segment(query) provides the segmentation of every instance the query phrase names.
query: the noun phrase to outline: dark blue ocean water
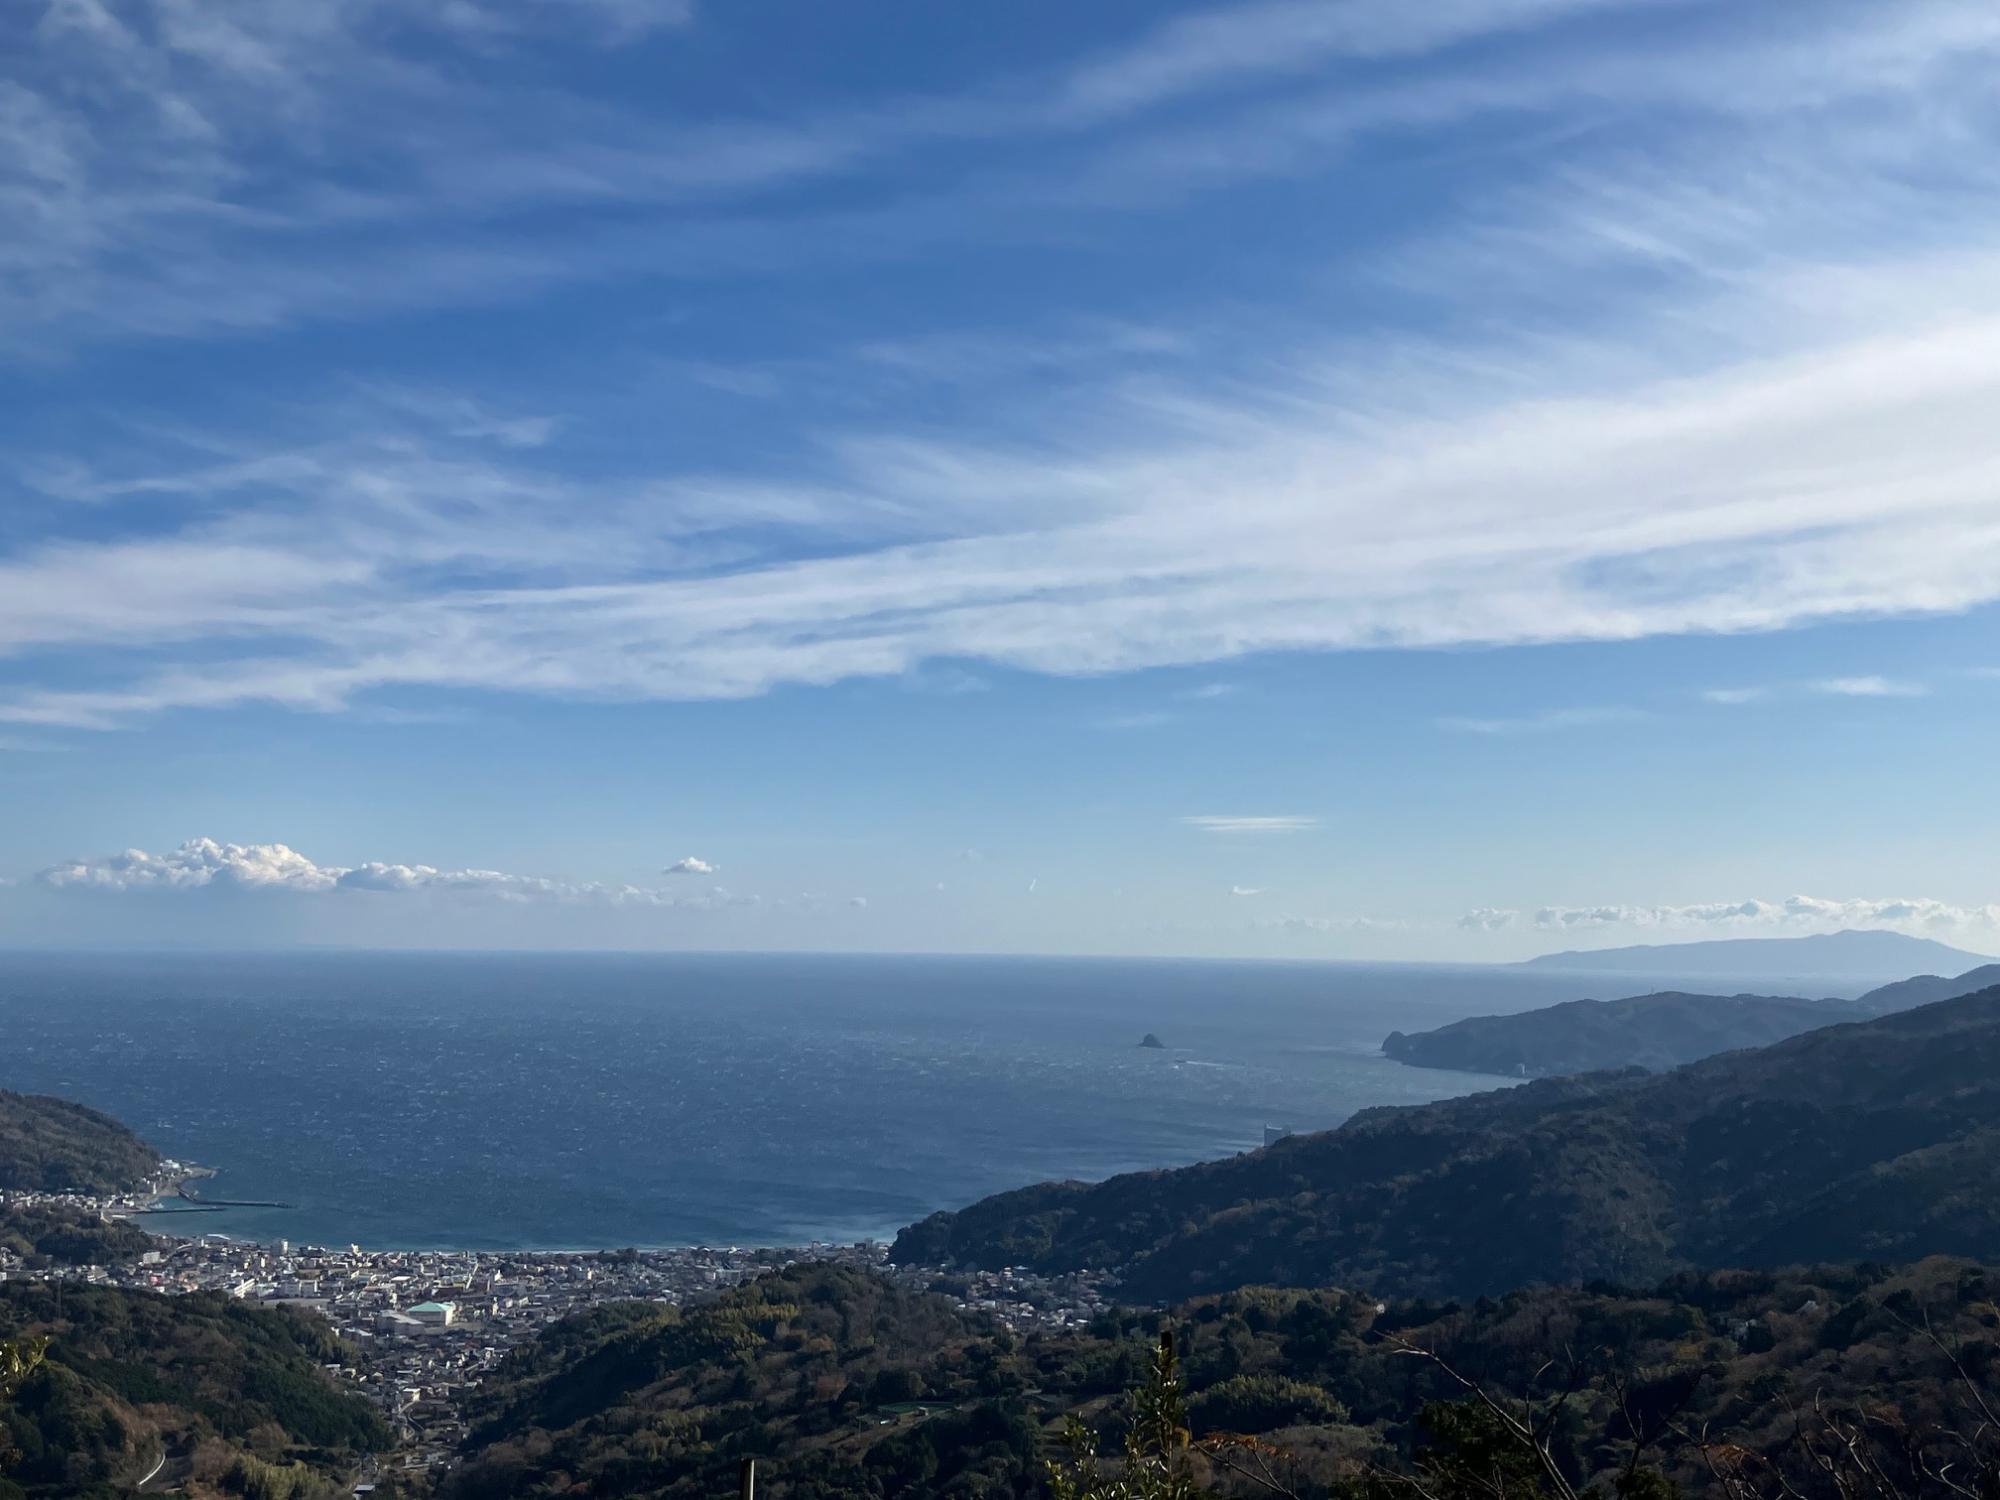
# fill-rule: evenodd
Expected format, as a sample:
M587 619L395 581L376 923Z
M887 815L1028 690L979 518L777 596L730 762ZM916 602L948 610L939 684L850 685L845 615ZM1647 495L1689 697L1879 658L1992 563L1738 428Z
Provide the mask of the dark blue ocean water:
M197 1215L183 1227L313 1243L481 1248L783 1243L884 1234L931 1211L1029 1182L1194 1162L1257 1145L1264 1125L1326 1129L1364 1106L1414 1102L1495 1086L1493 1079L1405 1068L1377 1055L1383 1035L1590 993L1593 981L1504 970L1170 961L756 956L172 955L59 956L0 954L0 1086L70 1096L118 1115L168 1154L219 1167L212 1195L287 1201L295 1208ZM1150 1030L1169 1050L1138 1048Z

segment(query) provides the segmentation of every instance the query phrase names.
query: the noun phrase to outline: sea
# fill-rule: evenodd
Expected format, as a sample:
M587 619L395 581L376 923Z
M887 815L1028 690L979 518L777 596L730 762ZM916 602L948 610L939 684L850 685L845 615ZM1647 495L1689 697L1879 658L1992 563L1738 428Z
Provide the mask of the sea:
M147 1220L171 1231L381 1249L538 1249L797 1244L885 1237L928 1213L1033 1182L1183 1165L1258 1147L1266 1129L1322 1131L1371 1106L1411 1104L1506 1085L1493 1077L1403 1067L1378 1052L1388 1031L1663 985L1521 969L1313 963L955 957L312 953L0 954L0 1087L70 1097L114 1114L168 1155L215 1168L206 1196L283 1203Z

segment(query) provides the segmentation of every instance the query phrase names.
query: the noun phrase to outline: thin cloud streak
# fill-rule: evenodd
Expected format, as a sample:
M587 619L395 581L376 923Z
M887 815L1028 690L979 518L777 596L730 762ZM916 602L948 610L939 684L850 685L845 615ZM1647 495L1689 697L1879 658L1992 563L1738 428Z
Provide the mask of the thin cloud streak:
M1297 815L1189 815L1180 819L1183 824L1211 834L1228 835L1273 835L1308 831L1316 827L1319 821L1316 817Z
M1892 679L1876 675L1829 678L1812 684L1812 690L1825 695L1866 698L1910 698L1926 696L1929 690L1923 683Z
M1642 710L1622 706L1604 706L1555 709L1527 715L1508 717L1488 717L1444 716L1436 721L1439 728L1452 732L1486 736L1505 736L1559 732L1564 730L1635 722L1649 717Z

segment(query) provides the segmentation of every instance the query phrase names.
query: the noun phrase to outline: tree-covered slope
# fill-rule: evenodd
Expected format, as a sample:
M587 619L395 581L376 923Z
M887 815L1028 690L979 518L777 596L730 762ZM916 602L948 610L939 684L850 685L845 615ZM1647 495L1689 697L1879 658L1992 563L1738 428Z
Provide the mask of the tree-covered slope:
M1510 1015L1472 1017L1420 1034L1393 1033L1383 1042L1384 1055L1408 1065L1515 1076L1542 1077L1633 1067L1662 1071L1728 1050L1764 1046L1819 1027L1877 1014L1856 1002L1742 994L1730 996L1665 992L1609 1001L1579 1000Z
M1883 1018L1813 1031L1766 1048L1720 1055L1656 1076L1636 1071L1549 1080L1414 1108L1369 1110L1331 1133L1288 1138L1260 1151L1180 1170L1119 1176L1097 1185L1047 1184L1000 1195L906 1228L891 1253L897 1262L1121 1269L1128 1296L1162 1300L1249 1284L1356 1285L1398 1294L1480 1294L1538 1282L1656 1279L1689 1268L1948 1253L2000 1257L2000 988Z
M125 1218L101 1219L96 1213L46 1202L0 1207L0 1246L19 1257L31 1271L51 1265L107 1265L135 1259L155 1246L159 1242Z
M47 1338L46 1359L0 1412L0 1443L20 1456L0 1478L0 1496L12 1485L33 1498L81 1495L129 1485L165 1452L199 1462L217 1478L245 1452L273 1465L299 1463L330 1486L360 1451L388 1449L394 1438L367 1401L336 1384L320 1365L353 1357L322 1322L287 1311L256 1309L215 1294L168 1297L96 1287L14 1280L0 1285L0 1339Z
M1528 1289L1469 1305L1390 1302L1336 1290L1243 1289L1187 1302L1166 1315L1130 1309L1101 1316L1089 1329L1013 1334L865 1274L814 1267L785 1272L683 1313L642 1304L600 1310L560 1325L514 1356L489 1389L463 1465L444 1483L443 1500L505 1500L561 1494L603 1500L686 1500L731 1493L739 1456L760 1459L760 1493L789 1500L1040 1496L1068 1416L1103 1429L1114 1447L1163 1325L1175 1331L1189 1429L1199 1441L1230 1432L1250 1439L1298 1495L1481 1494L1479 1487L1411 1488L1415 1465L1438 1460L1445 1430L1458 1434L1458 1452L1486 1436L1463 1389L1435 1363L1403 1351L1422 1346L1505 1403L1572 1390L1549 1446L1573 1493L1663 1494L1618 1483L1632 1456L1628 1417L1643 1414L1659 1439L1642 1457L1690 1495L1706 1489L1706 1464L1694 1445L1665 1432L1662 1414L1760 1464L1759 1478L1793 1480L1797 1496L1835 1492L1798 1449L1799 1432L1861 1401L1896 1439L1951 1429L1971 1400L1931 1333L1964 1359L1980 1400L1997 1400L1991 1344L2000 1279L1975 1264L1938 1259L1910 1266L1684 1274L1654 1288ZM1274 1493L1217 1465L1199 1478L1222 1496ZM1530 1474L1504 1492L1527 1500L1552 1492Z
M160 1155L126 1127L108 1115L64 1099L0 1090L0 1190L109 1193L136 1186L157 1170Z
M974 1487L1031 1471L1035 1433L1016 1403L979 1404L1021 1389L1001 1379L999 1356L1010 1344L932 1295L897 1288L870 1274L824 1267L804 1267L774 1274L703 1305L683 1309L650 1304L614 1304L572 1318L512 1355L482 1390L473 1417L470 1460L446 1488L453 1500L549 1494L558 1488L585 1495L703 1497L734 1492L739 1457L788 1455L788 1483L796 1493L902 1495L961 1478ZM946 1408L926 1421L883 1419L882 1411L929 1399Z
M1392 1033L1382 1045L1385 1055L1410 1065L1520 1077L1542 1077L1632 1067L1662 1071L1726 1051L1767 1045L1818 1027L1891 1013L2000 986L2000 965L1988 965L1953 978L1926 975L1882 986L1853 1000L1738 994L1729 996L1668 991L1606 1001L1581 1000L1505 1015L1472 1017L1418 1034Z

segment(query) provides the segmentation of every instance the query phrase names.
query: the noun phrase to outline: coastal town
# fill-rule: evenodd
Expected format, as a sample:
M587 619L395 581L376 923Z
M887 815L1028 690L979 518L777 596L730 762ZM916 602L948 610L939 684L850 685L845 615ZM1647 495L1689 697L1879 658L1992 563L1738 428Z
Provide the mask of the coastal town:
M1111 1277L1093 1271L1048 1278L1021 1269L969 1272L889 1264L883 1241L777 1247L720 1247L555 1251L382 1250L253 1242L221 1235L160 1233L174 1221L200 1222L197 1214L154 1207L201 1170L169 1162L161 1179L138 1191L103 1198L78 1194L0 1193L0 1213L33 1206L138 1224L153 1238L153 1248L104 1264L34 1264L0 1243L0 1283L18 1276L178 1295L207 1292L324 1317L355 1351L354 1360L332 1371L361 1390L390 1419L402 1442L390 1463L417 1471L448 1466L464 1434L464 1400L512 1349L565 1317L602 1303L643 1300L677 1305L701 1301L769 1271L811 1260L866 1270L908 1287L938 1291L962 1311L984 1315L1016 1331L1083 1326L1111 1306Z

